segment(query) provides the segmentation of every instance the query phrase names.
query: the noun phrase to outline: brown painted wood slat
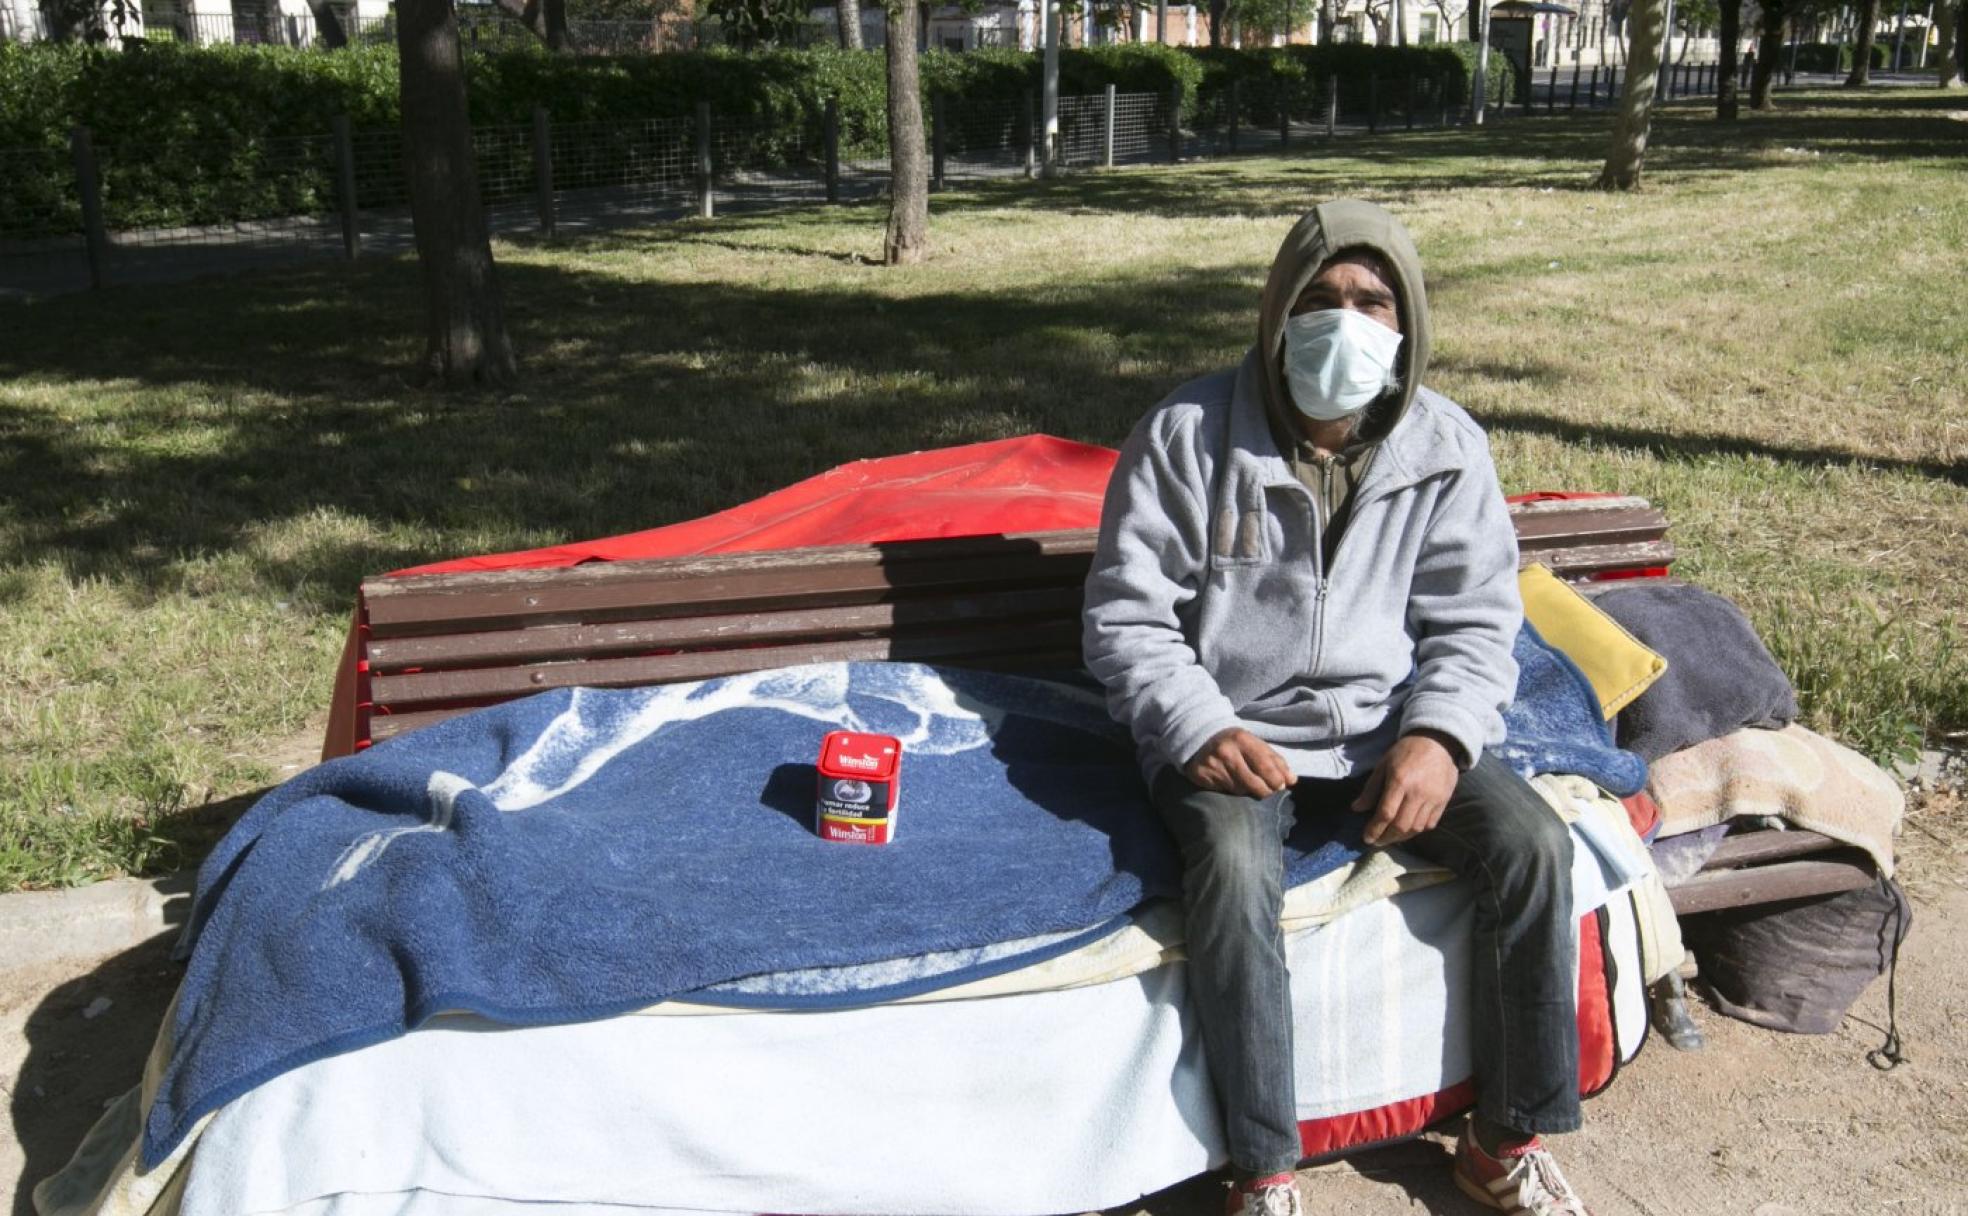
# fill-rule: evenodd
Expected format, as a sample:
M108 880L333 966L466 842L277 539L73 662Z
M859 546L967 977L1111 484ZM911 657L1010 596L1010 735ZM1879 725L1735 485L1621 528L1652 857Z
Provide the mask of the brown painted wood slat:
M1083 598L1079 581L1060 587L923 598L876 604L757 613L736 613L599 624L558 625L371 641L368 651L372 671L380 673L518 663L627 654L656 650L853 637L966 623L1003 623L1015 620L1077 618Z
M1790 859L1845 849L1845 845L1819 833L1801 830L1777 830L1764 829L1731 834L1723 840L1702 867L1705 872Z
M940 665L1008 672L1071 669L1080 663L1078 647L1070 649L1036 650L1013 653L997 653L974 655L958 654L937 658ZM371 738L379 742L473 711L482 705L462 705L438 709L380 715L371 720ZM767 648L718 652L733 659L731 674L782 665L779 661L765 661L755 657L767 654ZM871 651L869 658L886 657ZM740 658L751 657L753 661L741 663ZM843 660L856 656L836 655Z
M907 594L933 591L1075 583L1084 577L1090 547L1084 551L1037 552L1008 549L940 560L836 561L827 550L802 551L820 556L812 564L798 565L783 560L733 565L730 559L686 559L676 562L612 563L591 575L583 568L557 572L559 579L537 577L541 572L514 572L487 581L483 576L429 576L364 583L364 595L372 638L561 623L579 623L881 602ZM469 583L424 580L471 578Z
M1564 548L1584 544L1631 543L1662 539L1667 533L1667 521L1661 513L1649 508L1612 513L1603 512L1586 515L1544 515L1512 518L1521 549L1543 549Z
M1837 858L1786 861L1768 865L1699 873L1685 884L1669 889L1670 901L1676 913L1683 916L1722 909L1853 890L1871 884L1876 874L1868 858L1861 852L1851 851Z
M1581 578L1604 572L1670 565L1675 557L1672 542L1662 540L1626 544L1587 545L1551 550L1520 552L1520 566L1541 562L1562 578Z
M399 710L461 702L489 702L564 686L621 687L702 679L762 668L844 660L924 661L1075 646L1081 633L1077 617L1046 622L1024 622L1006 626L861 639L831 639L819 642L542 664L375 676L370 684L373 703Z

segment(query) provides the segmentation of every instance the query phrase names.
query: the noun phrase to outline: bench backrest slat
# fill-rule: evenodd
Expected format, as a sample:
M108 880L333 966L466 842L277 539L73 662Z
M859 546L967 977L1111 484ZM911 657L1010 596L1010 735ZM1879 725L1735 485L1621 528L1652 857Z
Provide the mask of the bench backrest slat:
M1079 666L1081 588L1096 539L1092 529L1007 536L955 538L586 565L569 569L422 575L364 582L367 737L380 741L477 707L549 689L573 686L618 687L701 679L799 663L896 658L1004 670ZM1522 564L1540 562L1573 581L1666 570L1674 558L1665 517L1642 498L1603 498L1513 504Z

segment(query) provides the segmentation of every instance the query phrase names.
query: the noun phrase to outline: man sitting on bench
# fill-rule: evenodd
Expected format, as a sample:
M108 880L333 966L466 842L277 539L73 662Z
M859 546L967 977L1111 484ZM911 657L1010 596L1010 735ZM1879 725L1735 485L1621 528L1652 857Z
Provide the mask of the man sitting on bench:
M1586 1210L1537 1136L1580 1126L1570 837L1525 780L1483 750L1500 739L1517 672L1511 649L1521 618L1514 534L1483 433L1459 406L1421 386L1431 335L1419 257L1401 223L1372 203L1327 202L1300 219L1284 241L1265 286L1256 345L1239 368L1183 385L1133 428L1111 481L1086 594L1084 653L1116 716L1138 741L1157 807L1184 857L1190 987L1226 1128L1233 1175L1230 1211L1268 1216L1302 1211L1293 1171L1301 1156L1293 1077L1292 1012L1281 926L1283 839L1298 817L1363 812L1370 846L1402 845L1475 883L1472 1038L1478 1105L1456 1148L1455 1180L1472 1198L1499 1211L1584 1216Z

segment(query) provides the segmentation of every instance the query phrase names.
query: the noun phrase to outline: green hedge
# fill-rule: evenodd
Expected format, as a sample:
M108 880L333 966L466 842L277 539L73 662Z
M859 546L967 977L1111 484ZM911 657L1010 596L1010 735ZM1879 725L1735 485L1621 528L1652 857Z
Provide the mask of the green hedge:
M1854 65L1856 46L1849 43L1803 43L1798 46L1795 64L1798 71L1821 73L1843 73L1851 71ZM1873 69L1886 69L1890 51L1890 39L1877 39L1872 47L1871 60Z
M1229 48L1199 49L1189 52L1203 69L1196 103L1211 114L1224 112L1233 82L1237 87L1240 121L1255 123L1275 122L1281 103L1296 115L1306 106L1323 103L1328 85L1337 84L1343 109L1350 114L1364 110L1372 96L1387 114L1405 107L1409 81L1414 81L1418 106L1426 113L1446 104L1453 112L1467 105L1478 50L1473 43L1436 44L1423 47L1400 47L1353 43L1334 44L1243 50ZM1519 83L1510 61L1493 52L1487 90L1492 104L1514 95Z
M357 131L395 128L399 122L397 60L393 46L362 46L332 53L281 47L138 44L123 50L67 44L0 44L0 153L11 165L65 163L69 128L89 126L100 154L109 222L115 227L208 223L331 209L328 135L334 115L347 113ZM699 102L752 127L749 155L772 164L810 162L818 152L825 103L839 100L843 156L882 157L886 148L885 67L881 52L816 48L743 54L724 49L627 57L554 56L532 48L468 56L471 114L484 139L512 142L488 127L523 127L541 105L560 123L620 123L690 116ZM1068 49L1061 53L1061 95L1092 94L1111 84L1124 93L1182 94L1186 117L1218 116L1231 81L1249 82L1240 95L1247 122L1263 121L1283 98L1295 105L1328 78L1336 78L1349 110L1357 110L1373 77L1384 82L1383 105L1396 110L1409 77L1425 82L1424 105L1464 106L1474 49L1459 45L1406 48L1342 45L1253 50L1194 50L1149 44ZM1003 138L1041 82L1041 56L1002 49L956 54L933 50L921 56L924 95L942 94L960 117L951 144ZM74 231L79 223L72 182L52 171L7 173L0 192L0 217L0 238L41 231ZM1493 55L1492 96L1511 89L1507 62Z

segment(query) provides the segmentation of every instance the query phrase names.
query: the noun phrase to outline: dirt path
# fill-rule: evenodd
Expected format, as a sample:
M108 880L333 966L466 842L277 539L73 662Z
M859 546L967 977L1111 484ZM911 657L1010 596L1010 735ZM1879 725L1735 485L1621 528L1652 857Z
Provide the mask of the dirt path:
M1696 1007L1710 1046L1699 1054L1677 1054L1655 1038L1603 1096L1588 1104L1586 1130L1559 1140L1562 1162L1600 1216L1853 1216L1951 1216L1968 1212L1968 986L1963 985L1959 943L1968 939L1968 860L1958 848L1911 830L1905 840L1904 876L1915 903L1915 922L1900 963L1899 1018L1909 1063L1891 1073L1878 1073L1864 1059L1886 1023L1886 983L1873 984L1836 1035L1790 1036L1764 1031ZM0 974L0 1092L6 1097L10 1127L0 1142L0 1185L13 1193L15 1216L29 1214L26 1183L60 1166L106 1101L133 1083L174 979L166 936L90 968ZM1473 1216L1477 1211L1448 1182L1446 1141L1429 1137L1304 1174L1312 1210L1375 1216L1423 1212ZM1152 1216L1217 1216L1221 1192L1199 1179L1122 1210Z

